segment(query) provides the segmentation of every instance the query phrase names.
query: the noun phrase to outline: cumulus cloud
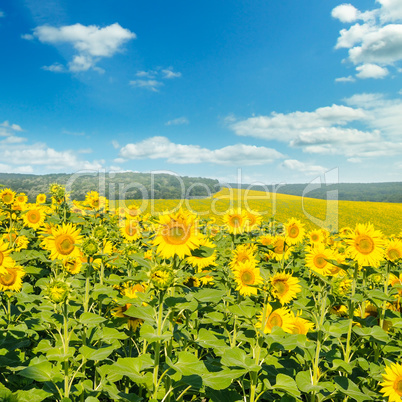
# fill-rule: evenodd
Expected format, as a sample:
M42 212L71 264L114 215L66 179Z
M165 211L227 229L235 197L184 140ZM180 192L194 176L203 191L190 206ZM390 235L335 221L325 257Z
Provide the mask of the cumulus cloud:
M162 70L163 78L168 79L178 78L181 77L182 74L179 72L174 72L172 68L168 68L170 69L164 69Z
M140 141L142 142L128 144L120 149L120 156L125 159L166 159L169 163L184 164L188 164L209 163L221 165L261 165L270 163L284 156L274 149L241 144L231 145L220 149L212 150L195 145L186 145L173 143L168 138L157 136Z
M388 75L388 71L385 67L393 66L398 62L402 60L402 2L399 0L377 0L381 7L363 13L350 4L343 4L336 7L332 10L332 16L344 23L355 23L347 29L342 29L335 48L337 49L344 48L348 49L348 60L356 66L357 73L356 78L383 78Z
M68 65L69 70L73 72L85 71L96 68L96 63L101 59L107 57L111 57L121 50L124 43L136 37L135 33L123 28L117 23L102 28L94 25L85 26L78 23L73 25L58 27L46 25L39 26L34 29L33 36L41 42L54 45L69 44L74 48L75 53ZM55 67L48 66L49 71L60 71ZM57 67L57 64L52 65Z
M297 171L302 173L313 174L321 174L328 170L324 167L303 162L293 159L288 159L288 160L283 161L282 166L291 170Z
M62 64L58 63L55 63L49 66L43 66L42 69L48 71L59 73L65 72L66 70L66 69Z
M354 82L356 81L354 77L350 76L346 77L340 77L335 79L335 82Z
M158 92L159 91L159 87L165 85L161 82L156 80L150 79L146 80L140 79L136 80L131 80L129 83L132 87L143 88L150 90L154 92Z
M167 121L165 124L166 126L175 125L184 125L189 124L189 120L185 117L180 117L175 119Z
M238 135L285 142L288 146L301 149L306 153L326 155L344 155L350 158L356 157L376 157L398 155L402 154L402 141L400 129L402 125L402 99L386 99L383 94L368 94L362 93L343 100L348 106L336 105L324 108L319 108L312 112L296 112L285 114L273 113L269 116L260 116L238 121L230 125L231 129Z
M174 72L171 67L167 69L158 68L154 70L150 70L146 71L142 70L136 72L137 79L129 81L129 83L132 87L143 88L148 89L154 92L159 92L158 87L164 86L163 80L168 80L181 77L182 74L179 72Z

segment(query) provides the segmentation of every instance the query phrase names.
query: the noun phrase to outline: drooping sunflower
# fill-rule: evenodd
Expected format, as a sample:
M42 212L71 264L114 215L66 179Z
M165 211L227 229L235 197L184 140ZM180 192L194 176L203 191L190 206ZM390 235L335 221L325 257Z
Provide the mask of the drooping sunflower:
M24 276L25 272L21 266L14 266L12 267L5 268L5 272L0 273L0 291L8 291L10 290L18 292L22 289L22 277Z
M270 333L274 327L280 327L284 331L288 333L292 333L294 328L293 319L292 315L287 308L281 308L274 310L270 304L268 304L265 319L264 326L262 322L263 318L261 314L257 323L257 328L263 328L263 333Z
M385 374L382 374L383 380L380 384L382 388L381 388L380 392L384 394L384 397L389 397L388 402L400 402L402 399L402 364L396 363L391 363L391 365L385 367Z
M47 200L46 194L40 193L42 194L38 194L36 198L36 203L38 204L42 204L46 203L46 198Z
M277 261L287 260L290 256L291 254L291 250L287 243L285 242L285 238L282 236L278 236L274 237L272 245L274 249L273 248L272 254L273 258Z
M324 245L320 245L310 248L308 253L307 253L305 258L306 266L312 270L320 274L321 275L326 276L331 275L331 270L332 264L328 260L334 260L335 258L333 251L331 249L327 249Z
M348 246L346 253L352 258L361 266L365 266L378 267L383 259L384 253L384 245L383 236L381 232L374 229L373 224L370 223L366 224L357 224L355 230L350 238L346 240Z
M188 213L179 210L177 213L162 215L159 219L159 225L157 228L156 235L153 241L153 245L157 247L157 253L159 253L161 257L166 259L174 256L175 255L182 259L191 255L191 251L199 247L200 243L200 235L196 233L197 231L195 217Z
M126 240L132 242L138 240L141 236L141 228L139 223L138 220L134 219L127 219L127 220L121 222L120 232Z
M9 244L8 243L3 241L3 239L0 239L0 274L5 273L5 269L11 267L13 267L15 264L14 260L8 255L13 251L9 248Z
M295 334L301 334L305 335L311 330L313 330L314 326L312 322L302 318L303 317L297 316L296 316L292 314L292 322L293 326L292 333Z
M385 253L385 257L388 261L395 262L399 261L402 257L402 240L390 240L386 245Z
M260 274L260 270L255 265L250 262L246 262L238 264L234 272L235 278L237 285L236 291L237 289L241 295L249 296L257 294L258 290L257 286L262 284L263 280Z
M238 265L246 262L250 262L253 266L255 266L257 261L255 255L256 250L256 246L251 244L241 244L233 251L233 255L229 265L231 269L235 269Z
M26 226L35 229L35 230L41 227L45 221L46 215L43 209L34 204L30 206L25 214L23 214L23 220L24 226Z
M1 190L0 193L0 201L7 205L11 205L14 201L16 196L16 193L10 189L8 188Z
M270 278L270 282L272 287L272 292L273 296L277 298L282 305L289 303L293 299L297 297L297 293L301 292L301 286L300 286L298 278L292 276L292 275L285 272L279 272Z
M291 245L300 243L303 239L305 232L304 225L298 220L294 218L290 218L286 224L284 225L285 229L285 233L284 234L286 239L286 243Z
M81 258L79 257L72 257L74 258L69 258L64 260L63 263L63 265L66 271L74 275L80 273L82 266L83 262Z
M223 221L228 232L235 235L241 234L245 231L248 220L247 213L240 208L235 209L229 209L223 217Z
M78 246L82 239L82 237L80 234L80 229L71 223L63 224L52 228L52 234L48 237L44 243L47 249L51 252L50 257L53 260L57 259L64 260L69 258L78 257L81 255L80 250Z

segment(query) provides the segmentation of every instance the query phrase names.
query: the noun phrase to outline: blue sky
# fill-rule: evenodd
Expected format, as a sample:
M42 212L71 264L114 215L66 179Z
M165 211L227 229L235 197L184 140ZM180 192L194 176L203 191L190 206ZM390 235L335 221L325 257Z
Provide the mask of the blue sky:
M227 1L146 1L6 0L0 3L0 165L0 172L9 172L41 174L90 170L121 171L168 171L181 175L210 177L235 182L241 171L241 180L246 183L308 182L328 172L335 172L341 182L402 181L402 4L401 0L353 1L346 3L337 0Z

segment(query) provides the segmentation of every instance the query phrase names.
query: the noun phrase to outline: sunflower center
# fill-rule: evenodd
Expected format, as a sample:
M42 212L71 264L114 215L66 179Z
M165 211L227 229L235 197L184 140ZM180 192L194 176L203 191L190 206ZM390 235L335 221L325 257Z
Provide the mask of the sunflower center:
M356 249L362 254L367 255L373 252L373 251L375 247L374 242L372 238L366 235L362 235L358 236L355 242Z
M298 323L294 323L294 328L293 326L292 333L295 334L301 334L305 333L305 328L304 328Z
M287 283L283 280L276 280L273 284L276 290L279 295L284 295L289 289L289 287Z
M163 236L166 242L173 245L181 245L186 243L190 236L190 228L185 227L184 225L178 224L173 224L175 225L169 227L166 232Z
M313 261L315 266L320 269L324 268L326 266L327 262L325 259L326 256L322 254L319 254L315 256Z
M313 242L317 242L319 240L319 236L317 234L313 234L311 237L311 239Z
M249 256L245 254L243 255L239 255L237 259L239 261L237 262L243 263L250 260Z
M279 241L278 240L275 246L274 251L274 252L278 254L283 254L284 250L284 241L282 240Z
M241 226L241 224L242 220L240 216L232 216L230 219L230 224L231 226L236 228L237 227Z
M274 313L269 317L268 322L270 326L270 327L279 326L277 327L282 327L283 320L282 320L281 316L275 313Z
M401 258L401 254L399 250L395 249L389 249L387 253L389 259L392 261L399 260L397 259Z
M254 284L255 280L255 275L250 271L243 271L241 275L241 281L243 285L250 285Z
M137 233L137 229L135 225L133 224L130 224L126 225L126 231L127 235L131 236L135 236Z
M31 223L35 224L39 222L40 220L40 213L38 211L34 210L27 213L27 220Z
M288 233L289 237L294 238L295 238L299 235L299 231L300 232L298 227L293 225L289 228Z
M74 240L71 236L64 234L62 234L55 239L55 244L56 248L59 253L59 254L66 255L70 254L74 249L75 245L74 244Z
M17 278L17 274L15 270L7 269L7 272L4 274L0 275L0 283L4 286L10 286L14 284Z
M394 389L399 396L402 396L402 376L398 376L394 383Z
M13 195L10 193L4 193L2 197L3 201L6 203L11 203L13 199Z

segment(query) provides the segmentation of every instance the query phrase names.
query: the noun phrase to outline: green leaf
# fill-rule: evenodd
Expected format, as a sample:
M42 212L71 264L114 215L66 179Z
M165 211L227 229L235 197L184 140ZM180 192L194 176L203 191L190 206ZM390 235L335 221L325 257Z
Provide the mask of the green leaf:
M369 396L361 392L357 385L350 380L346 377L337 376L333 378L333 380L337 389L342 393L354 399L358 402L370 400L372 400L373 399Z
M16 392L16 396L17 396L19 402L40 402L47 398L52 396L53 394L42 389L38 389L34 388L33 389L27 390L20 390Z
M51 363L47 361L42 361L44 362L37 363L27 367L18 373L24 377L32 379L36 381L41 382L51 381L55 382L63 378L60 371L53 367Z
M195 374L195 373L201 375L209 373L203 362L198 359L198 357L191 353L184 351L178 352L178 361L174 365L170 359L167 362L169 366L184 376L189 376Z
M387 333L381 328L378 326L376 326L368 328L361 328L356 326L353 328L353 332L362 337L370 337L382 342L387 343L389 342L389 337Z
M207 303L219 303L226 292L222 290L215 289L211 289L203 288L205 289L201 289L194 293L194 297L198 302Z
M104 346L100 348L89 347L84 345L80 349L80 353L88 360L103 360L107 358L115 349L115 347L113 346Z
M305 393L316 392L322 390L322 387L318 385L313 385L310 371L302 371L296 374L296 383L298 387L301 391Z
M271 388L275 389L279 389L284 391L290 394L295 397L300 397L300 393L298 389L297 385L294 379L284 374L278 374L276 377L276 384Z
M155 323L155 314L154 309L150 306L139 306L131 305L128 310L124 312L124 314L130 317L143 319L144 321L149 323L151 324Z
M84 325L88 326L89 327L98 326L98 325L106 320L105 318L93 313L87 312L81 315L78 321Z
M332 370L338 370L339 367L343 368L348 374L352 374L352 366L344 361L339 359L334 359L332 363L333 363Z
M202 378L204 385L213 389L214 390L223 390L227 388L231 385L232 381L241 376L245 374L248 371L244 370L225 369L217 372L210 372L207 374L202 374Z
M164 341L169 339L172 338L173 334L169 331L164 332L162 335L157 335L157 330L152 326L147 324L143 324L141 327L140 332L141 337L145 339L150 343L158 341Z
M204 348L214 348L223 349L228 347L224 339L218 339L218 338L213 331L205 329L206 328L201 328L199 331L197 340L196 341L198 344ZM217 334L221 336L222 338L222 334Z
M245 351L241 349L236 347L236 348L225 349L222 356L221 363L226 366L231 367L240 367L245 369L248 371L252 371L257 372L262 368L258 365L256 365L253 359L247 355Z

